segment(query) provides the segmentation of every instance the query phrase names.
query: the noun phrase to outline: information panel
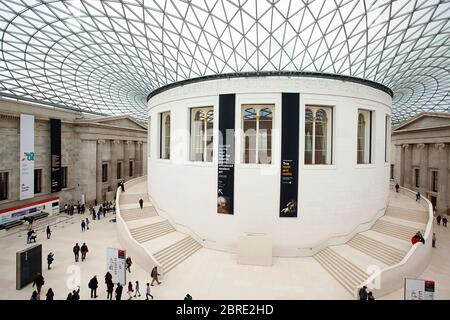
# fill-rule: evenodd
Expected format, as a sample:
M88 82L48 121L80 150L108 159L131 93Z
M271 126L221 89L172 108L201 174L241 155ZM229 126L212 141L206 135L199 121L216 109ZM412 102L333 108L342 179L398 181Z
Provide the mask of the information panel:
M297 217L298 213L298 168L299 146L299 93L282 93L282 108L281 151L281 168L280 191L280 217Z
M217 212L221 214L234 214L234 178L235 144L235 94L219 95L219 115L218 119L219 123L218 165L218 187Z
M124 250L113 248L107 248L107 271L111 273L112 277L112 281L116 284L119 283L126 286L126 267L125 263L126 259L126 251Z
M405 279L404 300L434 300L435 285L434 281L418 279Z
M61 120L57 119L50 119L51 135L51 192L57 192L62 190L61 174Z
M34 197L34 162L35 158L34 143L34 115L29 115L21 114L20 121L20 200L28 199Z

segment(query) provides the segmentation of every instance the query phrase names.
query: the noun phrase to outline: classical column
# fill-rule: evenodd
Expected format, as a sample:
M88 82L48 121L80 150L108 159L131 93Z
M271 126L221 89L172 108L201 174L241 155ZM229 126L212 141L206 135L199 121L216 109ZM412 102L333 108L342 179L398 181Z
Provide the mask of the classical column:
M438 176L438 192L436 208L438 214L447 214L448 208L448 171L449 167L448 158L449 160L448 149L449 149L447 145L443 143L439 143L435 145L438 150L439 157Z
M96 198L98 203L99 203L103 201L102 187L102 165L103 147L104 143L105 145L105 140L100 139L97 141L96 162Z
M142 167L141 169L142 161L142 141L136 141L135 146L135 176L137 176L137 177L142 175Z
M422 143L417 145L418 150L419 148L420 156L420 164L419 185L419 190L422 195L425 196L428 189L428 174L427 176L428 168L428 145Z
M402 181L403 173L403 149L401 145L395 145L395 154L394 173L394 179L395 183L400 183L398 184L403 185L403 179Z
M128 180L129 176L129 158L130 160L129 153L129 146L131 143L131 141L124 141L123 145L124 149L123 154L124 152L124 162L123 166L124 170L123 179Z
M111 140L111 174L110 178L112 189L114 191L117 186L117 173L118 153L118 149L120 145L120 141L118 140Z
M402 145L403 151L403 186L407 188L411 188L411 182L412 174L411 170L412 152L412 146L408 144L404 144Z

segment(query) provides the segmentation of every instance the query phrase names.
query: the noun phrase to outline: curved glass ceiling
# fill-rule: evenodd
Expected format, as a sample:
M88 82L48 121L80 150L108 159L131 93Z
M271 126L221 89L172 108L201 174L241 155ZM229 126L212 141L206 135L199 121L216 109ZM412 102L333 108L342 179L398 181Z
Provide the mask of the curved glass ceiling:
M128 114L144 121L146 117L146 97L153 90L167 84L186 79L213 74L258 71L306 71L334 73L362 78L382 83L394 91L394 124L423 111L450 112L450 1L420 0L411 1L305 0L112 0L0 0L0 24L1 46L0 75L0 95L40 101L78 110L107 114Z

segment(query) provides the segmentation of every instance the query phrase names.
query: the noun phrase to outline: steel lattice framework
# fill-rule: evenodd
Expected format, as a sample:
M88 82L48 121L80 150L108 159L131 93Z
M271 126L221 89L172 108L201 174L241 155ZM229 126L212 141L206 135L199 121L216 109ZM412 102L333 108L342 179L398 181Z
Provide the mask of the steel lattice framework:
M146 97L153 90L176 81L214 74L268 71L299 71L332 73L357 77L381 83L394 90L394 124L423 111L450 112L450 1L426 0L405 1L361 0L103 0L0 0L0 24L1 46L0 75L0 95L38 101L73 109L104 114L128 114L146 121Z

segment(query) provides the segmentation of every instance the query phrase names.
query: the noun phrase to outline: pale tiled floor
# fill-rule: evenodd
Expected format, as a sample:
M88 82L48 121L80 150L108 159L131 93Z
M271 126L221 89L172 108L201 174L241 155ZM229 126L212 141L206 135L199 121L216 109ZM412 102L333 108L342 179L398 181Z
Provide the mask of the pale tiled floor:
M181 299L189 292L196 299L352 299L348 292L312 258L274 258L274 267L260 267L237 265L235 255L213 250L201 249L161 279L163 283L159 286L152 287L155 299ZM92 222L89 231L82 233L80 226L81 215L76 223L54 228L52 239L47 240L44 233L40 234L38 239L43 245L43 272L46 282L43 288L44 293L50 287L54 289L56 299L65 299L69 290L66 283L71 277L66 271L73 266L79 266L81 277L81 299L90 299L87 283L94 274L99 278L98 299L105 299L106 295L103 277L106 271L106 247L121 247L117 238L114 223L109 222L111 215L105 219ZM15 253L26 247L26 238L13 235L0 240L0 299L29 299L33 290L30 285L20 290L15 290ZM436 299L450 299L450 229L434 226L438 239L438 247L434 251L431 263L421 278L436 280ZM72 248L75 242L86 242L90 250L86 261L75 264L73 259ZM150 280L150 276L134 263L126 281L140 280L141 292L145 292L145 282ZM46 256L49 251L55 252L55 260L52 270L46 270ZM389 299L403 299L403 289L382 298ZM406 203L407 206L415 207L415 203ZM127 298L126 289L122 297Z

